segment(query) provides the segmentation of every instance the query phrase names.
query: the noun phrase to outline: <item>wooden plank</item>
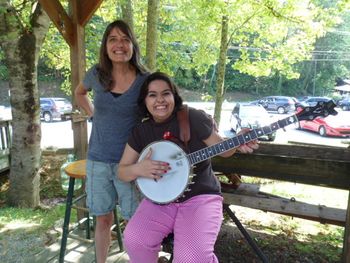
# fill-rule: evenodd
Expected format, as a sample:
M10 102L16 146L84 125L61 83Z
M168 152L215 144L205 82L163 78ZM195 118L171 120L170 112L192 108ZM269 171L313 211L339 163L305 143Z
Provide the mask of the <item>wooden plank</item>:
M108 263L128 263L130 261L128 256L126 252L125 251L123 252L114 251L110 252L106 261Z
M90 263L95 262L95 254L94 245L92 241L81 238L71 238L71 234L67 240L67 248L65 257L64 262L71 262ZM58 262L60 249L60 243L61 239L57 239L57 241L47 248L39 253L33 256L28 262L35 262L39 263L54 262ZM107 262L125 263L129 262L129 258L125 251L120 251L118 244L118 242L113 240L111 244L110 250L108 254Z
M328 187L348 190L350 187L350 176L348 176L350 169L350 160L349 149L341 148L330 149L322 147L308 148L297 146L291 147L289 152L287 147L283 146L270 144L262 146L260 150L252 154L242 154L238 153L229 158L216 157L212 159L213 168L216 172L231 173L237 173L241 175L280 180ZM321 158L323 154L328 157L333 159ZM339 156L339 160L334 160L335 156ZM328 149L331 154L327 153Z
M323 146L317 145L310 145L312 144L304 145L282 144L268 143L264 142L260 142L259 149L255 151L255 154L267 155L278 156L292 157L296 156L300 158L306 158L326 160L349 161L350 159L350 149L345 147L337 147L322 145Z
M315 205L283 198L274 197L261 195L257 196L242 195L229 193L223 193L224 201L225 203L237 205L261 210L271 212L283 214L302 218L317 221L324 223L328 223L343 226L345 226L346 210L319 205Z
M72 21L61 4L59 0L39 0L40 5L41 5L50 18L64 38L67 43L71 46L74 44L74 39L75 39Z
M84 0L78 0L76 1L79 8L78 11L78 22L81 26L85 26L88 21L89 21L91 17L101 4L104 1L102 0L90 0L88 1Z
M67 252L65 256L65 262L74 262L89 263L94 262L95 255L94 250L94 244L92 243L85 243L78 240L74 240L72 243L68 244L67 248Z

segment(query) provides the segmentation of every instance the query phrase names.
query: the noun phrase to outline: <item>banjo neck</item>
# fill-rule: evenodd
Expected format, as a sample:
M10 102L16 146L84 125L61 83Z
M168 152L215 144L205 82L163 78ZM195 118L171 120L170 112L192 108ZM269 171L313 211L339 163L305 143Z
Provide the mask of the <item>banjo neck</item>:
M337 111L334 109L336 105L333 100L330 100L326 102L319 102L314 106L303 107L299 109L296 114L288 116L288 117L277 121L269 125L255 129L253 129L246 133L242 134L236 136L222 141L218 143L199 150L194 152L187 155L189 161L191 165L194 165L217 155L219 155L227 151L238 147L242 145L250 142L264 135L269 134L279 129L302 120L310 121L318 117L325 117L329 115L336 115Z
M269 125L259 128L250 130L249 132L235 136L231 138L224 140L218 143L201 149L197 151L191 153L187 155L188 158L191 165L194 165L200 162L204 161L213 157L221 154L232 149L237 148L242 145L250 142L260 137L271 133L279 129L294 123L298 122L298 119L296 115L292 115L284 119L279 120Z

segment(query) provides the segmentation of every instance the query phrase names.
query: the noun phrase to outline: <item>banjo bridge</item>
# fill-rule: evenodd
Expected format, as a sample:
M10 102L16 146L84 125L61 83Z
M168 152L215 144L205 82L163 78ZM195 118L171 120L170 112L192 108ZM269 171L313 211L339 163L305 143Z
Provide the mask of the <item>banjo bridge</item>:
M179 160L185 157L184 153L182 152L178 152L170 156L170 159L177 160Z
M175 163L176 166L178 167L182 167L184 165L182 160L177 160Z

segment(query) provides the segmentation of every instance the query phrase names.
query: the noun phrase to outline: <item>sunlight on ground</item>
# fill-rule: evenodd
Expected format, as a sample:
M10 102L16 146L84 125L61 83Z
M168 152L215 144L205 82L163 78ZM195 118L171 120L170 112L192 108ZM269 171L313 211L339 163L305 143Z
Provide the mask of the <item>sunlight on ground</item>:
M324 224L317 222L309 220L267 212L255 209L244 207L239 206L231 205L231 209L235 212L235 214L242 224L249 226L250 229L254 229L254 232L264 233L270 235L279 235L282 233L288 236L295 236L298 240L303 241L310 239L310 236L324 235L326 236L337 235L334 233L341 233L344 228L339 226ZM341 246L342 242L340 241L338 246ZM342 234L339 235L342 237Z
M8 231L20 229L28 229L41 226L40 225L40 224L31 223L27 222L19 221L13 221L11 222L1 226L0 233L2 233Z
M300 241L321 240L324 242L330 243L338 247L342 247L342 240L344 228L339 226L327 224L323 224L319 222L268 212L250 208L232 205L231 208L239 219L246 225L258 232L271 235L278 235L283 234L287 236L293 236ZM301 184L264 179L259 182L261 192L269 193L287 198L294 198L298 201L316 205L320 205L334 208L347 209L349 192L344 190ZM252 178L243 177L242 181L251 181ZM258 183L253 180L254 184Z
M285 182L281 182L275 181L274 183L262 184L259 191L266 192L285 197L290 198L294 197L297 201L306 202L311 203L309 204L324 205L330 207L338 208L347 209L348 200L349 192L345 190L315 186L310 185Z

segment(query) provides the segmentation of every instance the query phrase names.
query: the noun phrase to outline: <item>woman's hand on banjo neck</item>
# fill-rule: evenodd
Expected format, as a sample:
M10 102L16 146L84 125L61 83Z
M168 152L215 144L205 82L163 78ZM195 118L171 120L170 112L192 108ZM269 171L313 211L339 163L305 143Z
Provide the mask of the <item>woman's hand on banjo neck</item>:
M245 144L243 144L237 148L237 152L238 151L241 153L251 153L259 148L258 139L251 141ZM250 131L252 129L247 128L243 128L238 134L238 135L246 133Z

